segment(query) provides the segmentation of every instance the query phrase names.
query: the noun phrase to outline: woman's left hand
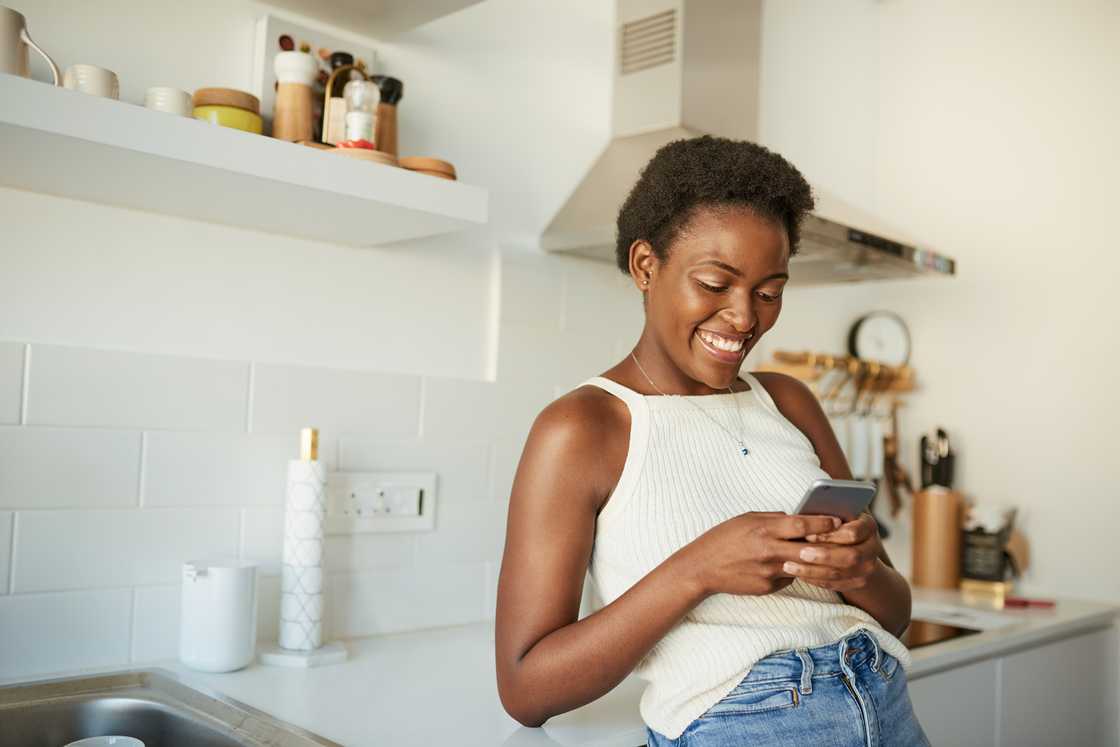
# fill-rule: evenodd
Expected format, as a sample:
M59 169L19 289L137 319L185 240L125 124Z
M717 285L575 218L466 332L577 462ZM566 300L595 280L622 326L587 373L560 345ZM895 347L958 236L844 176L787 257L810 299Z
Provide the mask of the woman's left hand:
M785 572L808 583L837 592L853 591L864 588L883 564L880 558L882 547L876 522L869 513L863 512L855 519L841 525L829 533L806 536L807 544L800 552L800 562L787 562L782 566Z

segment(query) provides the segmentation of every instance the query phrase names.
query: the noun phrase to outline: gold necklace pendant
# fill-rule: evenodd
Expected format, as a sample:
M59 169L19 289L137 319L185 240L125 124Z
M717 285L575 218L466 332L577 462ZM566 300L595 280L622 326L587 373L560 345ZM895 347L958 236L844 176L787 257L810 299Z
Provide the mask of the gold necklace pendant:
M744 456L749 455L749 450L746 446L742 438L738 437L708 413L696 403L688 399L683 400L690 404L738 443L740 454ZM672 396L680 398L683 396L678 394L668 395L658 388L646 372L636 357L635 353L632 350L631 355L640 370L647 379L653 388L663 396ZM738 399L736 399L736 408L742 422L741 406ZM728 391L733 395L736 393L729 386Z

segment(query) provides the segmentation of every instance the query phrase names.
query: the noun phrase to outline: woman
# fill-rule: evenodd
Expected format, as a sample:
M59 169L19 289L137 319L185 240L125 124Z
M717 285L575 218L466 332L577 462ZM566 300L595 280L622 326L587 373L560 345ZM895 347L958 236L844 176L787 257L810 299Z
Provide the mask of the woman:
M929 744L911 709L905 673L910 657L898 638L909 623L911 599L907 582L891 565L869 513L844 524L830 517L789 516L816 477L852 478L843 454L815 395L798 380L777 373L739 374L743 357L777 321L800 222L813 205L809 185L790 163L759 145L705 136L667 144L648 163L618 216L617 261L642 293L646 326L626 359L546 406L531 427L515 477L498 588L496 631L497 681L504 708L521 723L532 726L601 697L633 671L648 683L639 705L650 745L716 746L750 744L904 745ZM603 606L577 620L587 569Z

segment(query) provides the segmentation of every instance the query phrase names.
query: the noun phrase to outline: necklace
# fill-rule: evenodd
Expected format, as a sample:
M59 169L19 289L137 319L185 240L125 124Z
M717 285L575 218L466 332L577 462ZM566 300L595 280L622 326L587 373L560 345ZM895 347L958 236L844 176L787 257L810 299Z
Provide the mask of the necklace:
M750 453L742 438L737 436L733 433L696 403L689 399L682 400L687 402L698 410L706 417L722 429L734 440L738 443L740 452L744 456ZM640 370L647 379L653 388L658 391L661 395L666 396L681 398L681 395L677 394L668 395L657 387L641 365L632 350L631 355ZM743 422L739 399L735 398L736 408L739 414L740 422ZM728 389L729 393L735 394L729 385Z

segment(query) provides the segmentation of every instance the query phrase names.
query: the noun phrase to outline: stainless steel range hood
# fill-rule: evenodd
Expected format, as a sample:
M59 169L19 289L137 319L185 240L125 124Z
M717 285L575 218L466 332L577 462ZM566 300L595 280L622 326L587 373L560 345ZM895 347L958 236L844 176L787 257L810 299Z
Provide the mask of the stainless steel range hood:
M643 167L661 146L673 140L707 134L757 141L761 0L617 0L617 41L612 108L612 139L545 230L538 243L545 251L569 253L614 263L616 214ZM791 258L791 284L806 285L955 273L955 261L934 252L891 237L870 219L851 220L855 212L814 188L818 206L803 224L799 253Z

